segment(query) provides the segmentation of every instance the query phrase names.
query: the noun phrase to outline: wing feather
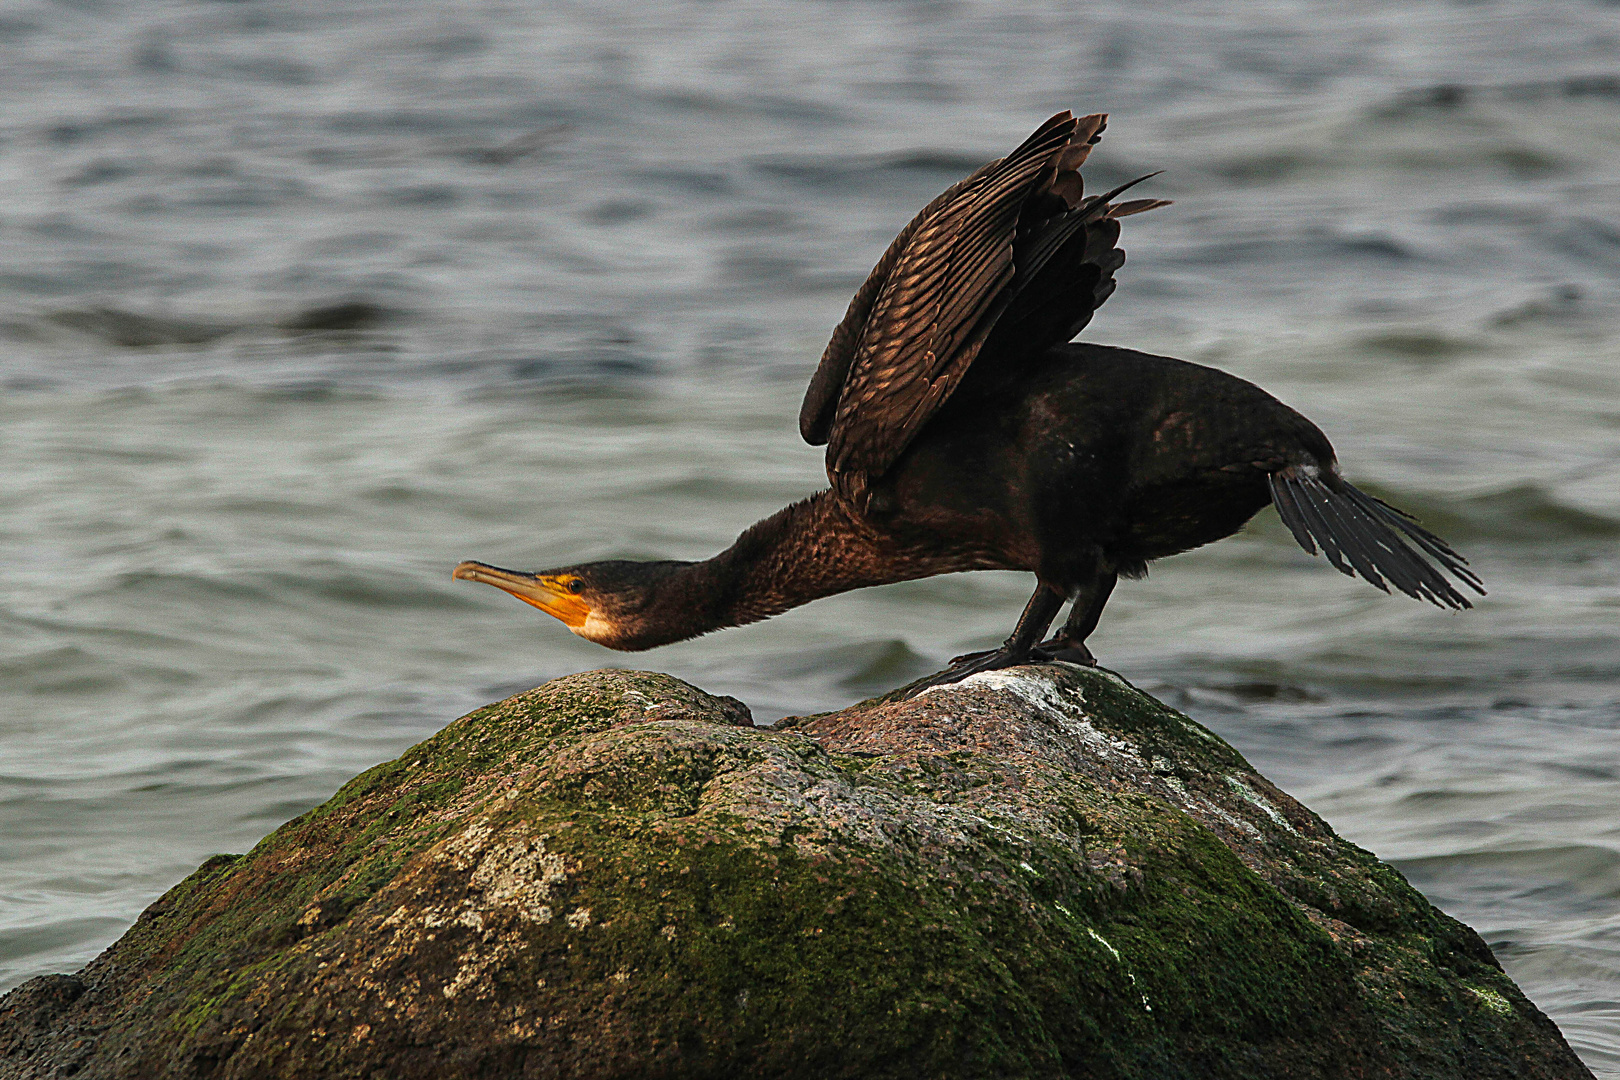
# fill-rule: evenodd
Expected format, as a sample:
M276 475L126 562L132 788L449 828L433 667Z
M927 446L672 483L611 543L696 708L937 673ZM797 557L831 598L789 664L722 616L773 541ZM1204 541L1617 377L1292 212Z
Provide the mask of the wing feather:
M1106 124L1104 114L1076 118L1066 111L1052 117L1006 157L992 162L932 201L897 237L859 290L829 342L801 409L800 430L811 444L828 443L828 471L840 493L862 507L870 480L883 474L950 395L977 357L988 349L1046 347L1074 336L1113 289L1112 273L1123 261L1116 218L1164 205L1161 200L1134 200L1116 205L1110 200L1132 184L1086 199L1078 171Z
M865 477L881 473L896 458L930 414L945 397L973 359L985 333L978 329L1013 275L1011 235L1032 180L1073 137L1079 125L1066 113L1057 115L974 184L941 209L900 255L857 347L829 435L828 469L835 475L856 474L856 486L864 490ZM922 290L917 268L938 262L949 266L942 286ZM905 309L908 318L885 328L876 324L893 309ZM919 394L907 384L948 380L949 385Z

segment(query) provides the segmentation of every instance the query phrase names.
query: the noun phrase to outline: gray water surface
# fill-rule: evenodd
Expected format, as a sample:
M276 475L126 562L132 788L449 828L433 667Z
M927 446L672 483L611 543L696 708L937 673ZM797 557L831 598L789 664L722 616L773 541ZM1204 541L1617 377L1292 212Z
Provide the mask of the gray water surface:
M238 850L465 710L558 674L612 663L661 669L748 701L759 719L844 705L1004 637L1030 588L1017 574L960 575L834 597L762 624L632 657L606 652L496 591L448 578L463 557L532 568L601 557L707 557L752 521L823 485L820 454L796 437L798 396L850 294L896 230L928 199L1063 107L1113 114L1087 175L1093 188L1164 168L1145 188L1177 205L1127 221L1121 285L1084 337L1206 362L1260 383L1326 430L1353 480L1416 513L1473 559L1491 594L1461 616L1384 595L1299 552L1269 509L1234 539L1157 565L1150 581L1121 585L1092 644L1104 663L1217 729L1266 773L1485 935L1507 968L1602 1077L1620 1074L1620 8L1604 3L1169 4L749 3L621 4L105 3L14 4L0 18L0 831L0 986L80 966L209 853Z

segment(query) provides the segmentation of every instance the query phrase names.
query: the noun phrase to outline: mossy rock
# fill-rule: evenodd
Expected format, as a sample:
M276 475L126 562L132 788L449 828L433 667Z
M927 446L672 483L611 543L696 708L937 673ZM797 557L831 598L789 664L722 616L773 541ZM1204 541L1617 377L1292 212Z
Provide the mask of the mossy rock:
M158 1078L882 1077L1265 1078L1572 1078L1590 1075L1471 930L1436 910L1397 874L1261 777L1222 739L1106 672L1052 664L976 676L962 684L757 730L742 706L663 675L607 670L562 678L467 716L278 829L244 857L216 856L147 910L127 934L76 976L38 978L0 1000L0 1077Z

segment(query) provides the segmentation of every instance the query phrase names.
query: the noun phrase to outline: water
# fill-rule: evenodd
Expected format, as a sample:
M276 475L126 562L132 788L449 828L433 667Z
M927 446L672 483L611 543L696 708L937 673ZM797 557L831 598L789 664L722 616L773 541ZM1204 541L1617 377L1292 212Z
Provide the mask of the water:
M1121 286L1085 336L1207 362L1260 382L1327 430L1353 479L1416 512L1471 556L1492 592L1474 611L1455 616L1378 593L1299 553L1269 510L1235 539L1158 565L1151 581L1121 585L1092 644L1104 662L1215 727L1272 777L1481 932L1599 1075L1620 1078L1620 553L1620 21L1613 3L1122 4L823 3L514 5L80 2L10 6L0 24L0 782L0 986L81 965L208 853L237 850L464 710L558 674L616 662L657 668L748 700L761 719L845 704L1004 637L1029 588L1016 574L948 577L832 598L760 625L632 657L605 652L495 591L448 578L460 558L535 567L600 557L704 557L753 520L821 485L820 455L796 439L797 400L830 329L882 246L922 202L1065 106L1114 114L1088 174L1094 186L1165 168L1147 192L1178 204L1128 222Z

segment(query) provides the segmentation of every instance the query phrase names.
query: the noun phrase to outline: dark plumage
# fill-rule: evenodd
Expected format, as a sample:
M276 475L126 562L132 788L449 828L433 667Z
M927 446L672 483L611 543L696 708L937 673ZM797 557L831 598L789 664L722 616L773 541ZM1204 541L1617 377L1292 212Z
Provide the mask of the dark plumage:
M1078 171L1107 120L1060 113L1011 153L948 189L901 231L855 296L822 357L800 413L801 432L811 444L826 443L830 488L751 527L728 550L705 562L597 563L534 574L463 562L455 576L494 584L566 621L575 632L613 648L637 650L768 617L812 600L856 588L965 570L1014 569L1034 572L1038 585L1012 635L1000 649L962 658L935 683L1038 658L1094 662L1085 645L1118 578L1142 576L1149 562L1229 536L1270 501L1303 548L1376 585L1457 610L1471 606L1446 575L1483 594L1480 580L1447 544L1400 511L1346 483L1327 439L1311 422L1246 381L1203 366L1113 347L1068 343L1114 289L1121 218L1168 204L1159 200L1113 201L1125 188L1086 198ZM1054 639L1036 644L1069 599L1074 608Z

